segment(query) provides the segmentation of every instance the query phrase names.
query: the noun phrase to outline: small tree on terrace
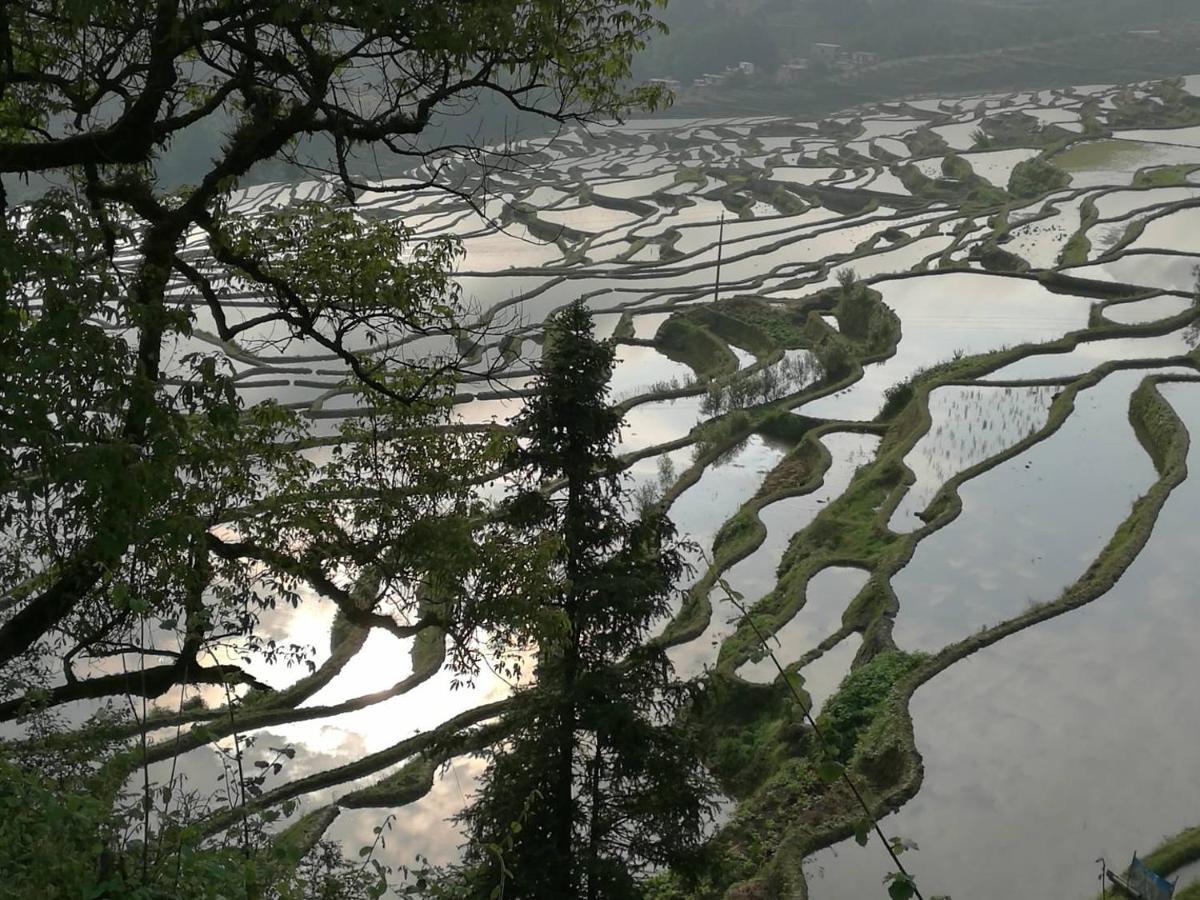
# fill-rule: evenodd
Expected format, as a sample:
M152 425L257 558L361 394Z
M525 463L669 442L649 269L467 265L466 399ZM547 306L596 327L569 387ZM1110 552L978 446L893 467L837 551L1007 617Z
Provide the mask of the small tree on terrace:
M869 333L872 308L872 300L865 285L858 281L856 273L852 268L839 270L837 277L841 291L837 313L840 329L847 336L858 339L866 339Z
M644 645L650 628L665 615L684 566L671 522L656 510L635 517L620 481L612 452L622 416L605 402L615 354L611 345L593 338L590 313L578 302L551 321L539 387L515 427L523 446L518 455L534 482L509 501L509 517L518 528L561 535L553 572L558 582L548 602L561 618L557 637L540 636L536 686L519 691L509 716L510 738L492 751L478 799L460 817L469 829L468 877L480 897L505 882L505 898L620 898L637 896L638 877L649 868L680 862L699 847L710 813L711 786L695 754L691 735L674 718L687 697L661 648ZM488 848L506 844L502 862Z

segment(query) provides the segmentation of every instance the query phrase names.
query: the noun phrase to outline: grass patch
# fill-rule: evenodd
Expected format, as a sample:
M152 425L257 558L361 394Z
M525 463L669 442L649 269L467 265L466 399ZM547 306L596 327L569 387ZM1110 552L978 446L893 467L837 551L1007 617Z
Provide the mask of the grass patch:
M718 531L713 541L713 557L721 557L725 552L765 534L765 530L755 513L751 510L743 507L732 517L725 522Z
M915 687L957 660L1028 625L1085 603L1107 589L1138 554L1169 491L1181 478L1188 435L1150 380L1142 384L1130 405L1130 419L1160 472L1160 481L1135 507L1088 572L1059 599L970 638L930 658L901 654L891 642L887 616L897 603L887 581L911 555L916 542L957 515L959 484L1002 459L991 460L955 476L940 494L929 526L913 534L895 535L885 526L901 486L910 477L902 458L928 426L928 391L948 381L974 378L1028 354L1027 346L945 361L915 378L893 418L873 427L887 433L875 460L857 471L844 494L826 506L808 527L794 536L780 566L776 589L756 604L750 615L765 626L783 622L802 604L803 590L812 574L829 565L853 565L872 571L872 578L845 611L843 628L862 632L864 641L858 664L823 712L822 720L836 737L835 753L859 778L872 805L893 807L915 791L920 780L906 703ZM857 813L847 791L815 779L816 748L784 743L781 730L795 720L786 708L774 707L778 722L755 724L753 738L724 745L723 765L748 767L752 774L738 788L753 788L713 845L714 861L703 870L711 889L694 896L722 896L732 883L758 892L746 896L788 896L797 883L794 875L801 859L816 848L848 836ZM715 678L727 678L761 643L745 622L721 647ZM816 442L809 438L778 467L781 481L756 503L784 490L788 466L795 466L795 484L812 472ZM1028 440L1040 440L1063 423L1077 392L1103 377L1092 372L1064 389L1043 431ZM861 343L837 336L851 366L860 364L864 348ZM749 519L730 525L730 547L750 536ZM1159 326L1124 326L1116 331L1128 335L1157 333ZM1062 348L1074 346L1082 335L1076 333L1060 340ZM1112 296L1128 295L1129 286L1111 286ZM794 417L806 431L816 424ZM1059 289L1074 287L1070 279L1062 278Z
M753 877L760 891L747 897L788 896L767 863L793 836L802 840L831 825L849 831L859 814L844 783L825 784L816 772L826 752L801 723L801 716L785 687L773 683L771 700L724 691L722 705L709 707L708 733L726 738L720 764L732 768L740 766L755 777L738 779L741 790L754 786L716 841L703 878L708 883L696 897L735 896L724 892L730 885ZM818 719L837 759L867 763L868 757L855 753L862 742L889 734L902 738L904 712L894 701L897 683L922 663L923 657L895 651L879 655L847 677ZM771 706L774 721L758 716L756 705Z
M1081 227L1070 239L1061 252L1058 263L1063 267L1082 265L1087 263L1092 244Z
M823 466L821 445L816 440L801 440L794 450L776 465L764 480L758 493L759 497L771 497L782 492L792 491L809 482ZM805 433L812 422L788 413L768 419L759 430L768 434L774 424L785 421L784 427ZM786 436L794 437L795 431ZM777 438L781 435L771 434Z
M1184 866L1200 859L1200 825L1186 830L1166 840L1142 859L1154 872L1167 877Z
M1135 175L1132 187L1139 188L1178 186L1184 186L1189 184L1187 176L1197 170L1200 166L1189 164L1183 165L1171 165L1161 166L1139 170Z
M901 677L914 670L925 657L892 650L877 656L848 675L835 695L827 701L817 721L837 759L848 764L859 746L861 736L876 720L884 703Z
M726 344L687 314L674 314L660 326L655 339L656 346L670 359L689 365L700 379L708 379L736 371L738 367L737 359Z
M979 261L987 271L1003 273L1021 273L1028 272L1031 267L1024 259L994 244L988 243L975 253L973 253L971 258Z
M908 148L912 157L916 158L940 155L948 153L950 149L946 141L929 127L921 127L916 131L900 138Z
M734 304L718 304L693 307L682 313L683 316L722 340L751 352L759 359L764 359L778 349L778 343L769 335L748 319L728 314L727 310L736 310Z
M612 337L618 340L627 339L635 337L636 330L634 325L632 312L626 311L621 314L617 324L614 329Z
M1158 473L1163 474L1172 462L1182 451L1177 445L1178 437L1178 420L1174 411L1150 381L1143 381L1133 393L1130 400L1129 417L1139 441L1150 456Z
M805 752L809 737L798 722L789 722L789 698L771 685L758 685L718 676L711 679L696 710L695 723L711 749L705 760L725 790L735 797L747 797L789 756Z
M1138 169L1155 150L1154 146L1146 143L1117 139L1107 139L1080 143L1054 157L1054 165L1067 172L1078 172L1098 170Z

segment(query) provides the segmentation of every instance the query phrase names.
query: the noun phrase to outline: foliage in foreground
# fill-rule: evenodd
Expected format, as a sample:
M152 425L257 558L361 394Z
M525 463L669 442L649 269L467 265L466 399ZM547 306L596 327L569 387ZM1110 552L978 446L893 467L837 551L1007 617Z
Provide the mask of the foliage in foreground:
M403 194L442 185L470 191L509 154L421 136L438 117L494 105L561 123L607 117L658 98L626 81L632 56L657 25L653 0L452 4L357 0L331 5L272 0L241 3L16 0L3 8L3 71L0 75L0 719L46 752L4 745L4 889L28 896L332 896L357 891L359 869L329 862L336 879L300 874L260 832L290 811L264 785L241 731L257 718L283 723L336 672L340 656L318 667L311 648L274 643L266 625L294 607L334 610L333 651L352 648L375 628L404 640L451 636L451 665L468 677L478 662L470 639L486 615L519 621L524 609L498 602L537 582L540 546L511 545L504 531L480 526L488 510L476 483L503 465L509 442L490 433L450 428L449 405L473 340L463 323L469 314L448 274L459 254L450 240L419 241L402 224L364 217L349 205L366 188ZM295 356L317 358L364 415L333 431L274 402L245 403L239 374ZM235 194L266 165L331 182L322 202L251 211ZM229 796L219 803L183 790L173 761L191 749L233 741ZM245 661L265 662L284 674L269 684L252 674ZM87 716L112 704L129 705L129 714L98 722ZM78 767L64 773L55 760L64 747L82 754ZM172 150L201 147L182 178ZM418 174L397 184L375 184L386 169Z

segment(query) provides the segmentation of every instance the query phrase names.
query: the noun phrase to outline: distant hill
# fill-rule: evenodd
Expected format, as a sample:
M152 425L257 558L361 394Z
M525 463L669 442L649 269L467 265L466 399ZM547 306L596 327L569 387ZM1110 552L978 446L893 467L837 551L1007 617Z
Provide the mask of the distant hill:
M819 113L851 104L927 92L1049 86L1075 82L1113 82L1200 72L1200 4L1190 0L805 0L671 0L665 18L671 33L653 40L638 62L636 72L641 78L670 77L690 86L693 79L745 59L760 69L751 85L742 79L726 87L698 92L681 91L677 108L684 112L720 112L754 97L765 111L775 111L791 97L791 111ZM782 88L774 75L780 63L810 56L810 46L819 41L879 55L880 65L849 72L818 69Z
M782 58L806 55L812 42L833 42L894 58L975 51L1131 29L1150 29L1181 23L1200 24L1200 5L1190 0L670 0L664 18L672 33L655 39L639 61L639 74L649 77L672 75L683 80L742 59L770 65Z

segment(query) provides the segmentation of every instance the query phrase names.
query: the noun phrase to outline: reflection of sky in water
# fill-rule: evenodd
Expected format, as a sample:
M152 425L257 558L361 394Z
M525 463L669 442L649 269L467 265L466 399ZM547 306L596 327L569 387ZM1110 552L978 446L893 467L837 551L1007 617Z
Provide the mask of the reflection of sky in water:
M552 224L591 233L601 233L636 222L641 218L635 213L592 205L538 212L538 217Z
M663 217L659 225L642 225L630 231L630 235L648 237L661 234L669 228L695 223L718 222L723 213L729 213L722 202L692 195L689 199L692 205L662 211Z
M510 692L509 684L485 667L476 678L474 685L455 688L453 675L444 668L427 680L405 693L363 709L274 729L291 740L317 747L325 747L350 735L359 735L367 752L382 750L416 733L439 725L453 716L482 704L502 699ZM403 643L387 634L388 641L376 640L368 654L365 649L355 660L354 671L343 676L339 690L367 693L385 688L400 680L412 668Z
M852 268L859 279L867 279L879 275L906 272L922 263L925 258L940 253L949 247L953 240L950 236L936 235L916 240L892 250L886 250L853 260L846 268ZM803 287L803 293L811 293L838 285L838 273L844 269L838 268L823 280Z
M301 601L299 606L282 605L259 612L259 634L264 638L275 640L279 646L295 645L312 650L305 657L318 667L330 657L330 631L335 618L336 609L333 603L321 599L312 589L299 590ZM223 662L236 661L257 678L277 689L283 688L308 674L306 669L288 664L283 660L270 664L252 653L249 664L235 659L232 653Z
M729 348L735 357L737 362L737 366L739 370L747 368L752 365L757 361L755 355L732 344L728 344Z
M1078 394L1074 412L1052 437L965 484L960 490L964 510L957 520L923 540L911 561L892 581L901 605L894 633L901 648L930 650L1019 613L1029 604L1055 600L1060 590L1082 573L1129 511L1130 504L1154 481L1155 473L1149 457L1137 441L1128 420L1128 398L1147 373L1134 371L1111 374L1097 386Z
M1200 147L1200 127L1186 127L1182 128L1132 130L1115 132L1114 137L1125 140L1150 142L1185 146Z
M251 769L253 759L273 760L272 747L293 747L296 752L281 774L270 779L269 788L380 752L419 732L430 730L464 711L505 698L511 691L509 683L485 665L470 685L455 687L453 675L445 668L405 693L350 712L240 732L240 739L252 738L255 746L248 753L247 770ZM329 685L299 709L330 705L385 689L412 673L408 650L411 641L400 641L384 632L374 631L365 647ZM190 786L207 792L220 787L218 757L210 747L203 747L181 756L179 770L188 776ZM373 782L392 769L382 769L359 780L322 791L306 804L308 808ZM165 783L173 764L167 762L152 768L155 778ZM221 743L232 749L234 739L228 738ZM173 731L160 737L174 738Z
M769 639L770 648L783 666L791 664L836 632L842 626L842 617L847 606L867 582L870 573L863 570L844 567L830 567L816 574L807 584L805 605ZM849 638L803 669L805 684L816 706L827 697L848 671L859 641ZM738 671L739 676L749 681L768 682L777 678L778 670L768 655L760 660L743 665Z
M793 167L781 166L772 170L771 180L797 184L811 185L829 178L837 171L831 167L801 166Z
M1187 354L1193 348L1184 328L1171 334L1141 338L1122 338L1083 342L1067 353L1039 354L1027 357L987 375L988 380L1024 380L1053 378L1083 374L1110 360L1152 359L1167 358Z
M639 197L648 197L657 192L675 184L675 172L671 171L660 175L642 178L625 178L619 180L593 183L592 187L596 193L606 197L613 197L623 199L631 199Z
M1074 200L1065 200L1055 205L1055 213L1052 217L1018 225L1011 230L1009 242L1004 245L1004 249L1022 258L1035 268L1051 268L1055 266L1068 241L1080 226L1082 205L1085 198L1081 197Z
M1187 253L1194 252L1197 248L1195 237L1200 226L1200 209L1191 208L1176 211L1147 223L1141 235L1131 244L1129 249L1138 250L1169 250Z
M1200 485L1194 478L1182 484L1168 502L1149 543L1115 588L1089 605L1007 639L960 662L917 692L912 709L927 778L919 795L885 823L885 833L913 838L922 849L905 857L925 893L991 900L1011 896L1016 883L1025 896L1086 900L1096 895L1097 857L1104 855L1114 867L1124 865L1134 851L1147 852L1164 836L1196 824L1199 781L1195 751L1200 742L1200 699L1195 690L1195 635L1200 632L1200 610L1193 587L1200 578L1200 535L1194 526ZM808 868L814 900L859 900L876 895L889 861L877 845L862 849L849 842L817 855ZM1200 435L1200 394L1195 385L1164 386L1163 392L1192 432ZM1192 472L1200 471L1200 442L1193 442L1189 462Z
M875 138L893 136L907 133L914 130L922 124L921 120L906 118L881 118L864 120L863 125L864 131L860 136L860 140L869 140Z
M868 461L879 441L877 436L844 433L830 435L823 439L833 459L822 486L811 494L780 500L760 510L759 516L768 531L763 544L752 554L729 569L724 577L733 589L744 596L743 604L748 608L774 587L776 570L793 535L806 526L826 504L844 491L855 469ZM671 658L680 677L692 677L716 661L720 641L735 631L731 622L741 615L721 588L709 592L712 614L706 630L692 642L670 649ZM696 538L707 550L717 529L738 507L726 510L734 498L720 505L713 496L709 501L712 511L702 519L695 513L676 516L679 505L694 489L703 488L692 502L701 503L713 488L723 489L724 473L718 468L707 471L704 478L712 477L712 486L705 485L704 479L684 494L671 510L677 522L707 521L711 529L704 540ZM750 497L767 474L764 468L751 485L738 485L737 496Z
M968 150L974 146L974 135L982 123L980 120L973 120L968 122L950 125L938 126L931 129L934 133L940 135L953 150Z
M522 295L546 283L552 276L548 274L518 275L507 276L491 274L482 275L460 275L455 278L461 289L463 301L476 304L480 308L486 310L500 302Z
M812 715L819 715L825 702L833 695L850 671L852 663L862 644L862 637L856 632L841 640L838 644L801 670L804 690L809 694Z
M1053 798L1083 789L1074 772L1057 780L1021 769L1061 759L1060 736L1102 727L1114 707L1152 732L1165 722L1174 739L1163 766L1144 767L1163 783L1186 784L1181 760L1193 740L1181 661L1188 658L1182 585L1195 575L1187 570L1193 542L1183 512L1174 513L1175 530L1126 583L1149 587L1121 598L1149 608L1137 623L1113 599L1007 642L946 674L917 696L919 740L930 762L930 787L910 809L937 810L936 834L963 845L989 823L1004 833L980 845L990 858L962 850L944 858L978 866L984 889L954 895L987 897L985 875L995 857L1028 856L1038 873L1033 834L1070 832L1068 846L1091 847L1063 811L1079 809L1114 860L1189 820L1181 811L1194 792L1180 790L1162 821L1149 815L1153 791L1119 790L1119 799L1140 803L1131 823L1106 818L1074 794L1044 813L1014 806L1037 800L1038 776L1052 782ZM902 611L897 636L912 628L922 641L991 621L1024 605L1024 588L1061 582L1081 567L1150 475L1144 454L1129 434L1124 401L1138 375L1103 409L1088 407L1121 376L1081 396L1077 413L1046 448L1034 451L964 490L967 511L897 578ZM883 389L959 349L972 352L1027 340L1043 340L1084 324L1089 302L1048 294L1034 283L965 274L887 283L879 287L904 320L905 336L897 358L868 368L864 381L841 394L806 405L806 414L869 419L882 402ZM590 277L570 278L502 315L499 324L537 321L580 295L603 289L588 303L596 309L636 302L671 303L672 293L711 289L721 202L692 196L693 205L647 216L573 204L542 214L545 220L603 233L589 251ZM270 746L296 745L297 754L270 786L351 761L507 693L508 685L485 669L474 687L454 690L443 671L410 693L337 717L258 730L251 758L270 758ZM754 208L768 219L726 221L723 283L761 278L772 267L807 272L827 254L846 253L887 226L916 229L936 214L866 222L822 209L784 218L760 203ZM480 220L441 195L378 200L378 205L421 207L403 221L426 229L471 232L457 278L466 300L481 309L547 285L557 274L552 268L521 275L481 274L511 266L543 266L561 255L557 245L523 239L524 226L508 226L507 233L482 233ZM842 489L878 439L841 433L824 438L835 460L824 486L808 497L778 501L761 514L769 534L762 548L728 573L731 583L752 602L774 586L775 568L790 538ZM709 550L716 531L758 487L785 451L753 436L732 459L711 467L670 511L681 530ZM460 759L423 800L400 809L384 858L392 864L411 862L417 853L448 860L459 840L444 820L459 807L478 773L479 761ZM410 642L379 632L325 689L304 704L310 708L380 691L411 674ZM808 605L780 630L781 655L791 662L834 629L864 573L838 568L819 573L810 585ZM256 371L242 384L247 401L310 403L341 377L326 350L296 341L287 349L263 347L272 362L290 364L298 353L314 355L299 367L315 374ZM584 170L622 165L622 177L595 184L597 192L625 198L673 187L675 164L652 148L585 151ZM701 397L645 404L628 413L621 453L678 439L700 419ZM301 608L264 614L264 630L277 639L316 647L317 663L328 657L332 606L307 599ZM1190 290L1194 260L1165 256L1131 256L1081 273ZM1027 360L1036 372L1090 369L1099 359L1180 351L1177 337L1086 344L1075 353ZM626 247L624 233L659 237L668 227L685 226L678 247L696 258L658 270L596 265ZM621 347L613 394L637 392L656 381L690 376L690 370L649 348ZM1123 760L1134 758L1132 737L1110 726L1093 741L1072 744L1082 768L1120 788ZM1071 222L1077 222L1079 201L1009 246L1037 260L1054 261ZM814 698L827 697L848 669L859 638L847 639L804 670ZM686 674L713 660L732 611L719 604L709 634L672 653ZM331 832L353 851L369 843L386 810L345 811ZM946 237L928 239L857 263L861 275L919 263L919 257L946 245ZM1145 246L1191 248L1195 214L1176 214L1146 229ZM521 400L478 400L458 407L456 418L466 422L503 421L520 409ZM999 184L1028 149L966 155L979 173ZM182 764L196 785L214 786L220 770L211 748L188 754ZM1155 300L1113 311L1115 322L1182 309L1179 300ZM286 686L307 670L255 661L248 667L270 685ZM1128 145L1146 161L1197 159L1196 150ZM1118 214L1127 205L1176 197L1166 191L1100 200L1104 215ZM776 168L772 177L781 181L809 182L833 175L833 168ZM802 144L810 157L825 141L764 139L767 149L786 148L793 162ZM248 192L245 199L282 199L315 187L269 186ZM657 458L635 463L630 472L633 485L653 484L658 475ZM914 122L881 118L866 121L870 136L909 130ZM426 337L408 346L409 356L446 351L447 337ZM1093 645L1072 655L1062 650L1078 622L1097 622L1079 636ZM568 194L548 186L523 195L536 206L564 201ZM650 338L666 314L634 318L635 334ZM970 138L973 120L940 129L954 143ZM735 142L704 139L708 151L746 156ZM181 338L171 363L210 344ZM1101 709L1085 685L1097 681L1115 705ZM670 454L677 474L691 463L691 447ZM597 316L597 333L610 335L620 316ZM348 785L322 792L306 808L349 791ZM873 871L871 884L844 896L873 896L880 891ZM350 409L346 395L327 400L326 411ZM1076 184L1130 172L1076 174ZM250 305L231 312L232 322L262 311ZM1026 572L1023 561L1037 553L1052 557ZM202 689L209 704L220 703L223 689ZM203 309L196 310L200 328L216 328ZM1074 676L1059 677L1057 663L1076 665ZM338 422L323 418L314 430L327 434ZM1164 697L1144 714L1136 700ZM1009 829L997 820L1048 825ZM1186 140L1188 132L1172 130L1163 140ZM899 142L883 138L884 148L906 152ZM870 183L875 189L894 182L894 175ZM1023 787L1011 797L1004 778ZM500 198L489 200L489 212L499 213ZM696 185L682 185L676 193L695 193Z
M651 490L658 499L675 479L691 465L694 451L691 444L672 451L640 459L626 470L625 490L629 496L636 497L640 491ZM665 478L670 480L664 483Z
M697 482L686 489L671 505L668 514L677 527L680 538L694 544L684 556L691 570L678 586L685 589L700 578L707 565L706 559L711 559L713 539L724 522L755 494L766 475L784 455L785 449L771 444L758 435L752 435L726 458L710 464ZM670 652L673 664L681 663L680 651L674 649Z
M593 315L593 335L598 339L604 340L612 337L619 322L621 317L621 313L599 313Z
M1157 321L1181 313L1191 306L1192 301L1186 298L1173 296L1160 296L1132 302L1112 305L1104 309L1104 317L1111 322L1123 324L1139 324Z
M1044 125L1054 124L1059 125L1066 123L1077 123L1080 119L1079 113L1070 110L1060 109L1032 109L1027 112Z
M682 363L673 361L652 347L629 345L618 345L616 349L616 363L610 383L610 397L616 401L647 392L651 386L663 382L674 382L681 386L694 380L693 369Z
M1000 188L1006 188L1009 183L1012 171L1020 162L1038 155L1039 150L1028 148L1011 149L963 154L961 158L971 165L976 174Z
M1192 291L1197 283L1196 271L1197 261L1194 257L1150 254L1132 254L1112 261L1089 266L1065 270L1067 274L1079 277L1118 282L1159 288L1163 290Z
M786 449L756 434L751 436L730 456L710 464L697 482L685 490L672 504L669 514L688 538L700 544L705 551L711 553L712 541L722 524L738 510L758 489L766 475L784 455Z
M669 312L649 313L635 316L632 323L634 331L634 337L646 340L653 340L660 326L670 317L671 313Z
M1046 420L1052 396L1059 389L1043 386L990 388L974 386L945 386L929 394L930 428L903 460L917 478L897 507L889 523L891 530L899 532L913 531L923 524L916 514L925 509L940 487L952 476L1003 451L1042 426Z
M1107 193L1094 199L1094 205L1101 220L1119 218L1123 217L1133 212L1197 197L1200 190L1193 187L1165 187L1152 190L1132 190Z
M806 404L798 410L807 415L837 419L871 420L879 411L887 388L908 379L918 370L950 359L956 350L971 355L1031 341L1045 341L1086 325L1091 300L1053 294L1034 281L979 274L955 273L882 282L874 286L901 319L903 336L896 354L888 360L867 366L862 379L839 393Z
M477 400L456 404L453 410L453 417L455 421L466 424L506 423L519 413L523 406L523 400L519 396L495 399Z
M449 820L471 800L477 783L486 766L483 760L473 757L458 757L437 773L431 790L417 801L397 808L344 809L326 834L329 839L341 840L349 858L357 859L358 848L371 845L375 839L373 828L382 826L388 813L395 816L390 828L384 831L386 846L377 847L371 857L396 871L402 866L414 867L418 855L437 865L455 861L465 840L457 824Z
M535 268L561 259L562 253L557 244L540 240L531 236L522 224L507 225L502 231L497 231L466 239L461 242L466 255L460 263L460 272L492 272L510 268Z
M796 241L780 248L773 255L772 263L784 263L813 265L832 255L844 255L852 253L859 245L878 234L892 228L903 228L913 225L921 225L939 218L939 214L926 213L921 215L897 219L878 218L860 224L831 230ZM747 264L749 273L763 272L763 266ZM740 271L741 262L729 267L730 272ZM828 225L820 228L828 230Z
M919 171L927 177L936 179L942 177L943 157L934 157L926 159L916 160L913 164Z
M626 414L616 452L623 454L670 442L683 437L701 420L700 410L704 399L703 394L671 400L649 402L636 406Z
M1178 888L1181 889L1196 882L1200 881L1200 859L1178 870L1171 876L1171 880L1178 879Z
M904 196L912 195L896 175L886 169L877 172L876 176L865 186L873 191Z
M1126 186L1130 184L1134 173L1140 168L1200 162L1200 151L1191 147L1162 143L1142 142L1136 132L1116 133L1116 140L1083 143L1054 158L1054 162L1072 174L1072 187L1083 188L1106 186Z

